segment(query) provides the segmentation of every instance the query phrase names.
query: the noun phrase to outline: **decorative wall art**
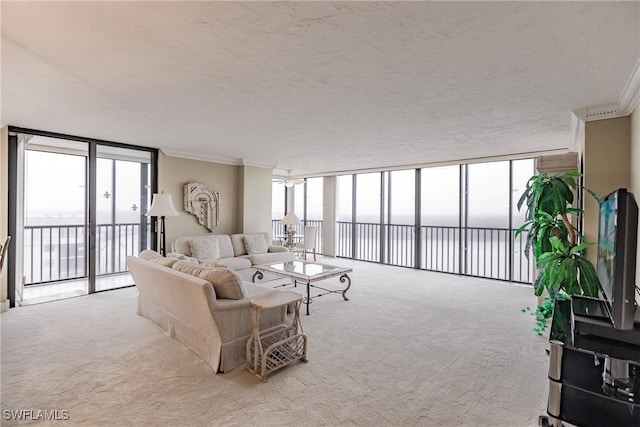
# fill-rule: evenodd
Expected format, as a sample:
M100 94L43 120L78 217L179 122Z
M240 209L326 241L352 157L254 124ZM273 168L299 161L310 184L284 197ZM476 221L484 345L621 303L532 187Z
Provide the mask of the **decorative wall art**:
M210 231L219 225L219 193L212 190L203 184L195 182L190 183L184 185L184 210L194 215L198 218L198 222Z

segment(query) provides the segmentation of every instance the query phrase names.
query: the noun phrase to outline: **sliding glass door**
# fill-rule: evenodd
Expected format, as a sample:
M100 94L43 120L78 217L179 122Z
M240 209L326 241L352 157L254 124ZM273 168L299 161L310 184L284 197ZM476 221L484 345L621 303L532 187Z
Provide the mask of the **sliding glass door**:
M88 145L84 143L37 136L24 136L22 140L24 147L24 162L23 239L16 239L16 245L23 244L22 283L27 288L21 291L22 303L37 303L46 300L87 294L89 290L87 270L87 165Z
M127 271L126 258L152 246L153 238L150 219L146 215L154 188L155 150L141 149L79 138L37 133L14 133L11 139L15 145L15 192L17 196L12 209L15 214L13 233L16 237L16 254L10 279L13 283L18 304L30 304L132 285L132 280Z
M96 291L131 285L132 281L127 273L126 256L138 254L142 249L147 249L149 225L149 218L145 216L151 195L149 189L151 156L149 152L99 145L96 151L96 189L95 193L96 217L96 267Z

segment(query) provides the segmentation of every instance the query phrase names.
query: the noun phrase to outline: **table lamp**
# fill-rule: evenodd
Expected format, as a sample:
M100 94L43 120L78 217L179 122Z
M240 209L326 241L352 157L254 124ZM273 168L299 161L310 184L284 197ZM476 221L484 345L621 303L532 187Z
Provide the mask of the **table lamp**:
M295 233L294 226L302 223L300 219L292 212L290 212L281 220L281 224L286 225L287 242L286 246L290 247L294 247L293 237Z
M172 200L172 196L169 194L164 194L163 192L159 194L154 192L151 206L146 215L148 216L160 218L160 234L161 238L160 245L160 252L162 256L166 256L165 218L165 216L178 216L180 215L174 206Z

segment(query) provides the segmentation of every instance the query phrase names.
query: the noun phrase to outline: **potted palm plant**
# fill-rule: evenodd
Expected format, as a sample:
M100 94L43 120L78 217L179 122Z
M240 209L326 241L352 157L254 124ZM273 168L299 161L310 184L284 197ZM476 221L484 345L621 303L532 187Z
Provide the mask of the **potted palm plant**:
M574 199L574 190L583 190L598 200L597 195L576 182L581 174L575 171L556 175L542 173L531 177L517 205L519 211L525 203L527 208L524 223L516 232L516 237L527 230L525 253L528 259L532 250L539 273L534 283L534 292L539 298L546 289L548 295L534 312L538 319L534 331L540 334L545 330L552 315L552 307L557 299L565 299L572 295L580 295L598 297L599 281L594 266L585 256L585 249L593 243L585 241L583 235L579 233L571 222L570 217L583 213L581 209L572 207ZM526 307L523 311L531 310Z

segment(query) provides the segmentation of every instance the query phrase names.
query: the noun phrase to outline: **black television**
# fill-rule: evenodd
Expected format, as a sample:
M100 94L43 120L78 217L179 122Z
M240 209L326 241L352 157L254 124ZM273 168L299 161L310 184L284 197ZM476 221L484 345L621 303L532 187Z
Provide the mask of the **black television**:
M638 221L638 206L633 195L625 189L619 189L600 199L598 238L597 272L601 287L605 305L614 328L625 330L634 328L634 319L636 307L635 300L635 292Z

